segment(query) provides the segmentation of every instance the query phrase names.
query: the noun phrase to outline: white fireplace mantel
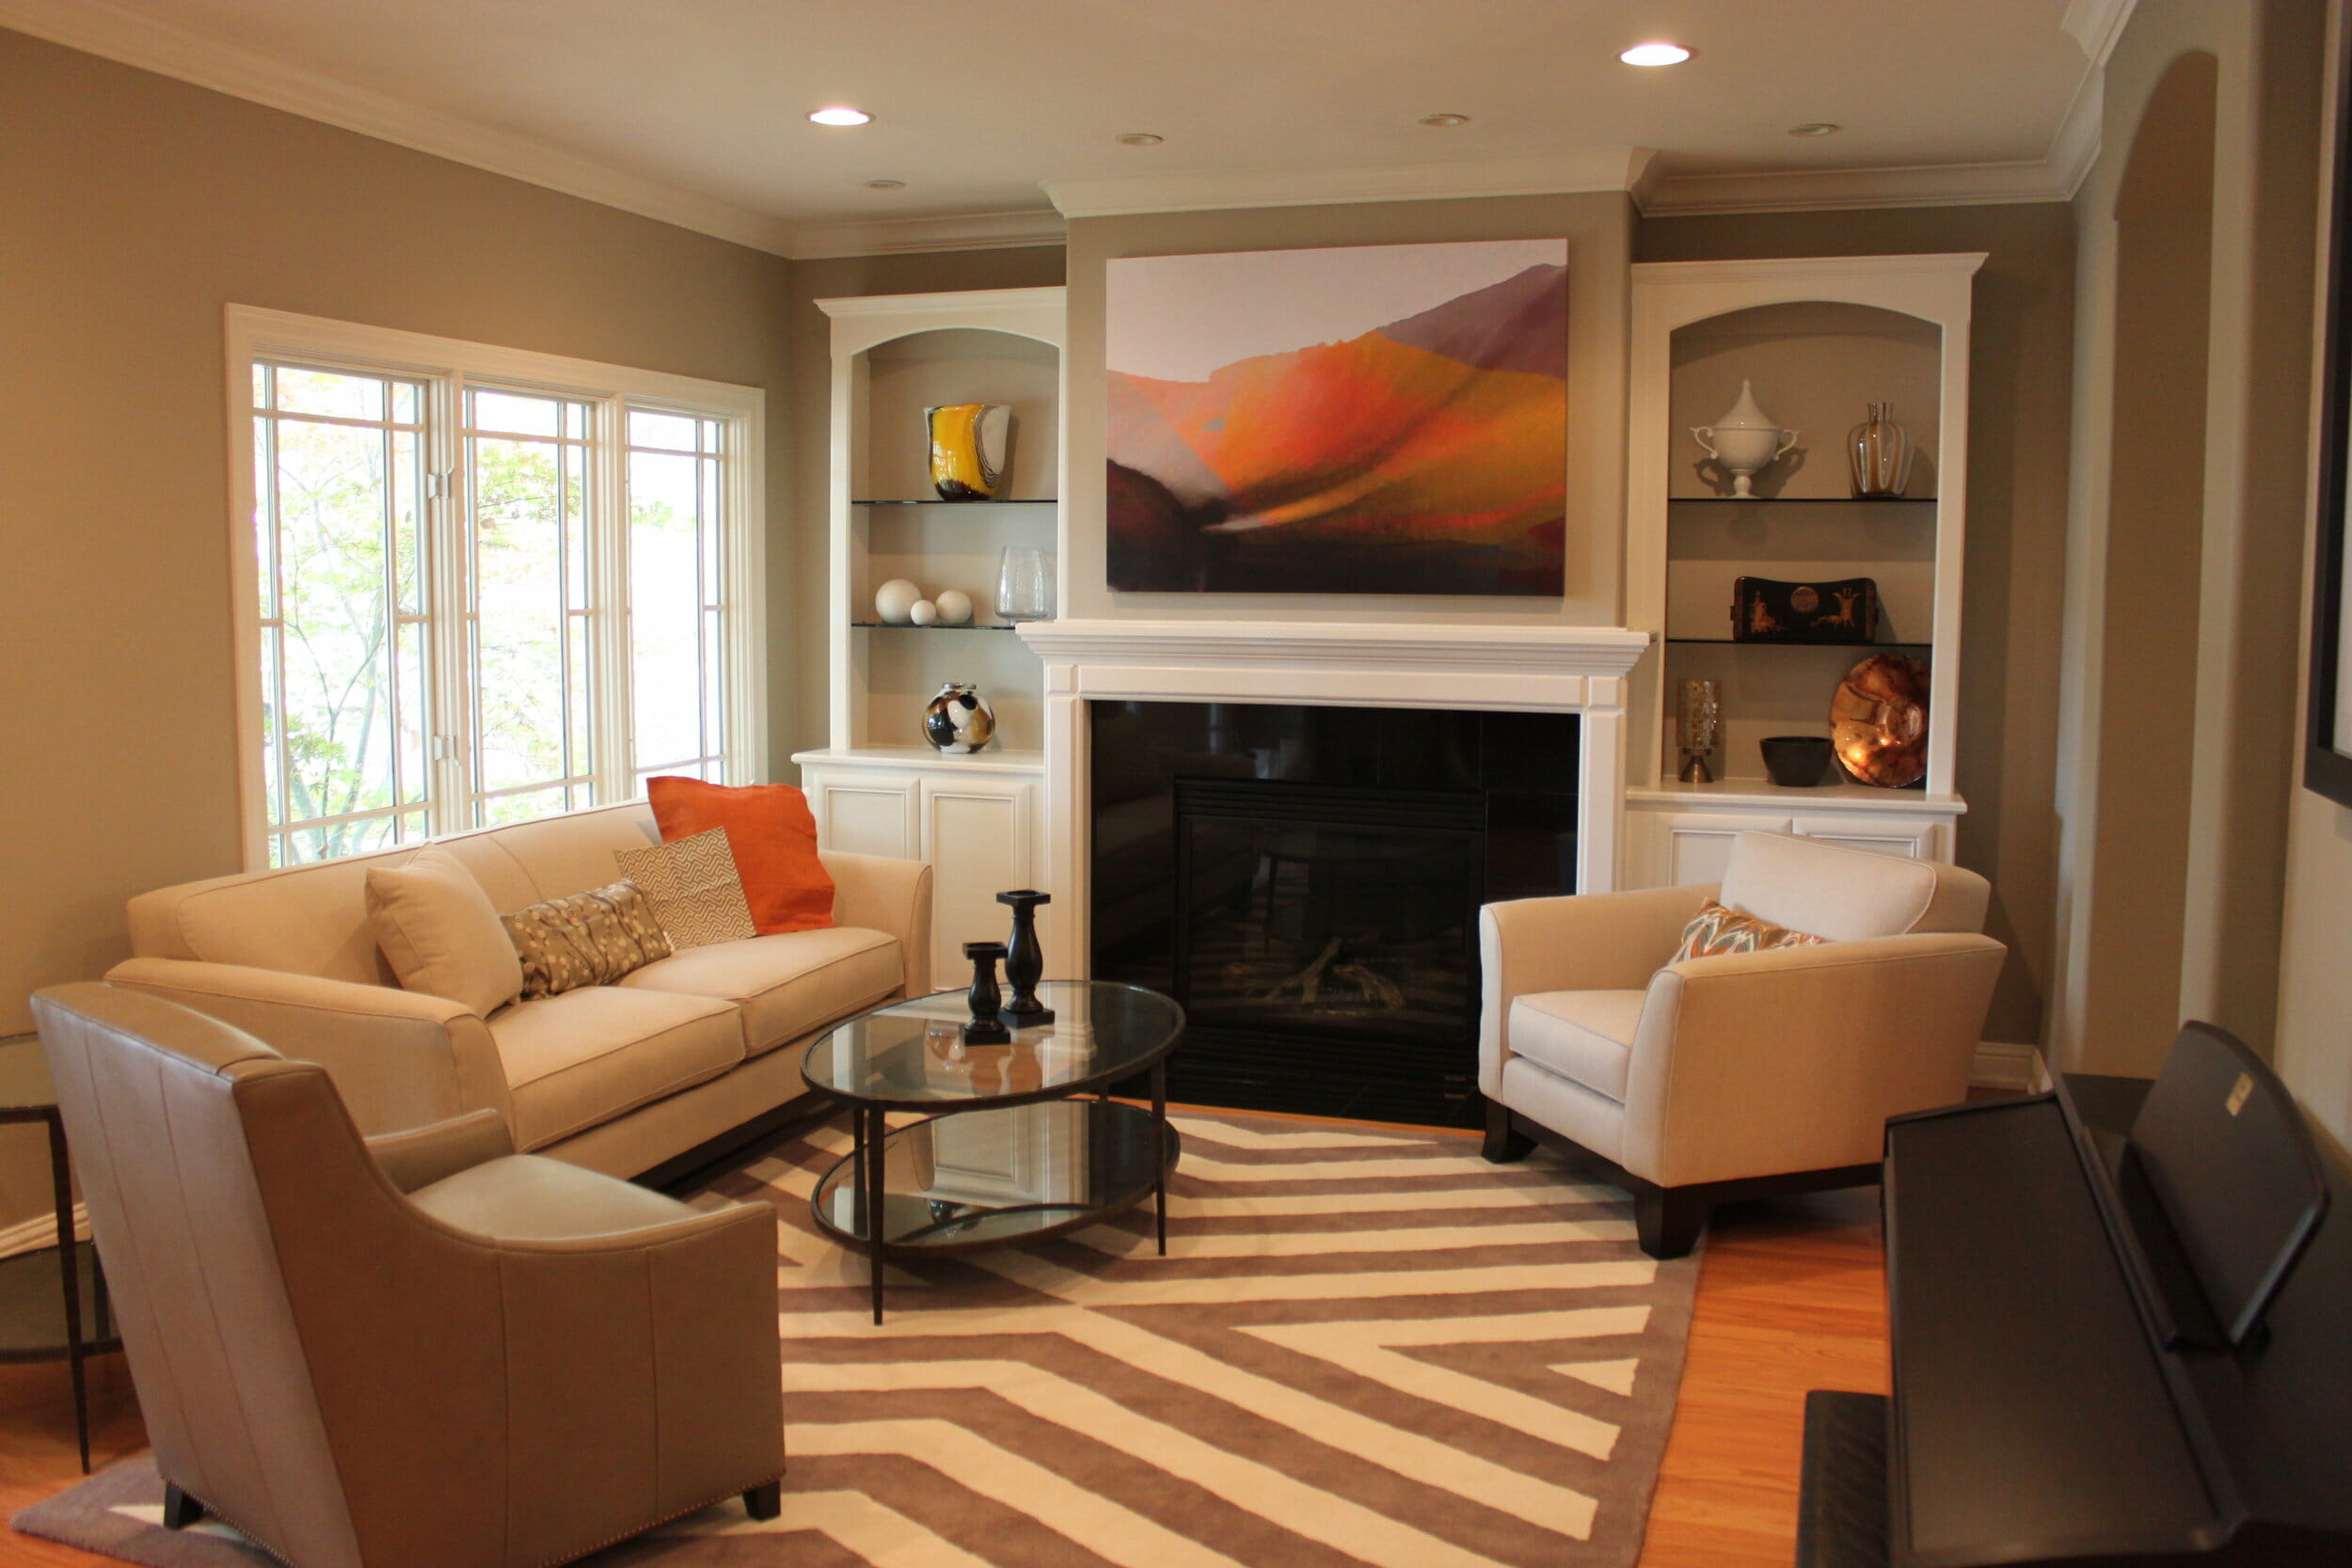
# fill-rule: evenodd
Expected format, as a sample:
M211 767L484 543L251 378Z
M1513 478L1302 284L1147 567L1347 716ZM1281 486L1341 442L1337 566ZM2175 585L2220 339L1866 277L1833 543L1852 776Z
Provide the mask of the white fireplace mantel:
M1026 623L1018 631L1044 662L1047 881L1063 909L1049 963L1057 974L1088 973L1089 730L1082 705L1097 701L1210 702L1575 713L1581 717L1578 892L1606 892L1614 885L1622 815L1627 676L1652 641L1651 633L1619 627L1405 623L1096 619Z

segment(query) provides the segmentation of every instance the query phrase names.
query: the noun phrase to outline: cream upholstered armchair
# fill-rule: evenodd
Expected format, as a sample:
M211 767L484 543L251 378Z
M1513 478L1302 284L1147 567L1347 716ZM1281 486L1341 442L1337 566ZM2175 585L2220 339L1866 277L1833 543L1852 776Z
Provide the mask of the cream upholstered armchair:
M491 1109L363 1144L324 1069L283 1058L237 1028L154 996L87 983L42 991L33 1003L104 1264L174 1528L213 1512L281 1560L307 1568L536 1568L578 1557L671 1517L740 1493L755 1517L775 1517L784 1459L775 1291L776 1216L762 1205L700 1209L560 1161L513 1154L503 1121Z
M1986 879L1968 870L1779 834L1740 833L1722 883L1488 904L1481 913L1483 981L1480 1085L1487 1103L1486 1159L1518 1159L1535 1140L1604 1172L1634 1194L1640 1245L1659 1259L1688 1253L1716 1201L1877 1180L1886 1117L1961 1101L2005 947L1979 933L1990 895ZM1672 962L1684 927L1708 900L1824 942Z

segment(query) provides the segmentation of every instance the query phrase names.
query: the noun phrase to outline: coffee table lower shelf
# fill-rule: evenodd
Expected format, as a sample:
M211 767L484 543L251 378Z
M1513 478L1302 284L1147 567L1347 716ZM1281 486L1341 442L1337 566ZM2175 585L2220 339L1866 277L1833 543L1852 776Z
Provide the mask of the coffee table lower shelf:
M1103 1099L1068 1099L1008 1106L947 1111L881 1137L880 1248L869 1216L875 1207L863 1165L866 1141L824 1173L812 1198L818 1227L849 1249L876 1259L876 1322L881 1322L879 1276L890 1259L947 1256L1034 1242L1089 1225L1156 1195L1160 1198L1160 1246L1165 1251L1165 1179L1179 1158L1179 1134L1151 1109Z

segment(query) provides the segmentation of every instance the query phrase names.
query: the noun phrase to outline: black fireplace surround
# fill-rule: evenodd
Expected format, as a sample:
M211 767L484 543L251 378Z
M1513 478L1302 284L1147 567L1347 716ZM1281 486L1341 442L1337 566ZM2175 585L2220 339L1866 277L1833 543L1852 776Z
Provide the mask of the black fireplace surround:
M1093 974L1163 990L1186 1007L1188 1030L1168 1066L1169 1097L1178 1101L1436 1126L1476 1126L1477 910L1484 902L1574 890L1579 727L1574 715L1236 704L1097 703L1090 705Z

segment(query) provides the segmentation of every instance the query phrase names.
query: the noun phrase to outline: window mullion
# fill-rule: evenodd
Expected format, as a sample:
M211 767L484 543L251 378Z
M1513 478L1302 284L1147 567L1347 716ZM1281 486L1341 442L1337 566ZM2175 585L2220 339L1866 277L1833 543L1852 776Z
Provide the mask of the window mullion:
M594 404L591 423L589 540L591 700L595 708L593 734L596 797L599 803L616 803L632 798L634 736L628 603L628 506L626 400L615 396Z
M432 699L428 749L433 832L439 835L473 826L472 721L469 562L471 524L469 484L461 464L462 377L447 375L433 377L427 391L427 464L432 476L425 503L427 516L424 607Z

